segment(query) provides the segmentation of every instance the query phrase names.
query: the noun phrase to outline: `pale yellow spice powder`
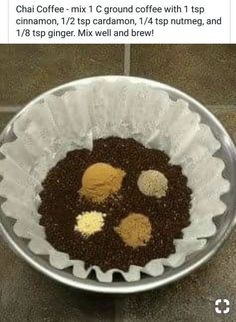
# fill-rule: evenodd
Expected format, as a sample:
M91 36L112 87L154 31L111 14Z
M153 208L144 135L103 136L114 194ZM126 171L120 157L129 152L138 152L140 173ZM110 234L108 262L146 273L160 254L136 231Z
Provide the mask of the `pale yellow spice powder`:
M87 212L83 212L76 217L76 224L74 229L80 233L85 237L88 237L92 235L97 232L101 231L103 226L104 226L104 219L106 216L106 214L100 212L94 211L89 211L91 212L85 211Z

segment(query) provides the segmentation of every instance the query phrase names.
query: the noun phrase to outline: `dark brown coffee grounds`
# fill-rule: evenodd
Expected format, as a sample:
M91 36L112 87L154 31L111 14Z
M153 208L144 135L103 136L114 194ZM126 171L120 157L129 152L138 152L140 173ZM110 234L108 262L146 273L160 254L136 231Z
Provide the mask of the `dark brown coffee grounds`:
M84 150L76 150L68 153L65 159L61 160L54 168L50 170L43 184L43 190L40 194L42 202L39 209L41 216L40 224L45 227L47 239L57 250L68 253L72 259L79 259L85 261L86 267L97 265L104 271L113 268L118 268L126 272L130 265L136 265L143 266L152 259L166 257L175 252L174 239L182 237L181 230L189 224L189 211L191 203L191 191L187 186L187 178L183 175L179 166L173 166L168 163L169 159L167 155L160 151L146 148L134 140L111 137L94 141L93 151ZM83 174L87 167L98 162L108 163L117 168L123 169L126 173L121 190L116 198L108 198L105 203L97 204L80 197L79 191ZM149 218L152 228L152 236L146 246L134 248L126 245L113 228L119 226L121 219L125 218L129 213L141 213ZM158 199L154 197L147 197L140 192L137 186L137 181L141 171L150 169L157 170L164 174L168 180L168 189L165 197ZM93 210L107 214L103 230L85 239L82 235L74 230L76 218L81 212Z

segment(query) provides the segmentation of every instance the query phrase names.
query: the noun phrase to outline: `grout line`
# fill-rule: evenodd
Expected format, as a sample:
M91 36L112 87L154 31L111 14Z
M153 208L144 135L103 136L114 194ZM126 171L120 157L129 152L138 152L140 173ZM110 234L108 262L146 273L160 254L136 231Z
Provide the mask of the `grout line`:
M15 113L20 111L23 107L24 106L0 106L0 113L12 113L16 112Z
M10 0L8 0L8 14L7 12L8 16L8 25L7 30L8 44L10 43Z
M230 23L229 37L230 39L229 38L229 42L231 45L232 37L232 10L231 12L232 8L232 4L231 0L230 0L229 5L229 11L230 9L229 16L229 25Z
M118 296L118 297L114 299L115 307L115 313L114 322L120 322L124 321L123 315L123 311L125 304L126 299L124 295L124 297L120 296Z
M221 109L223 111L224 108L234 110L236 110L236 105L229 105L225 104L227 105L221 104L216 104L218 105L210 104L206 104L205 106L208 108Z
M124 74L125 76L129 76L130 74L130 59L131 45L129 44L125 44L124 47Z
M17 105L19 106L15 105L17 106L0 106L0 113L15 113L20 111L23 107L24 106ZM227 105L221 104L217 105L211 104L206 104L205 106L208 108L222 109L223 110L224 108L234 110L236 110L236 105ZM124 74L127 75L129 74Z

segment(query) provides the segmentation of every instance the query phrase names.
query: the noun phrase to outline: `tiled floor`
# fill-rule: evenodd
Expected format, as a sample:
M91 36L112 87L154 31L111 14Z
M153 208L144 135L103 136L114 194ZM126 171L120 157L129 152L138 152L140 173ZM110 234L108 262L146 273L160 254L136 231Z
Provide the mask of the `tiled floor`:
M123 74L123 45L15 45L0 45L0 105L22 105L44 91L69 81L84 77L111 74ZM235 104L236 98L235 88L236 84L236 45L131 45L131 74L161 81L174 86L192 95L205 104Z
M168 84L180 89L196 98L204 104L235 104L236 100L236 45L226 45L144 45L140 46L132 46L132 59L131 74L154 79Z
M55 283L31 268L11 251L4 242L0 241L0 321L6 322L45 321L116 321L149 321L163 321L168 322L181 321L235 321L236 315L236 277L235 273L236 261L236 236L235 231L217 255L206 265L196 272L182 280L163 289L136 295L114 297L86 294ZM116 73L122 73L123 54L121 46L105 46L99 49L95 46L79 48L79 46L64 48L64 46L38 46L36 50L33 46L7 47L3 49L0 45L0 66L5 68L5 77L0 82L0 105L23 104L34 96L47 89L71 79L97 74ZM214 50L207 47L196 50L196 55L191 45L184 48L175 45L174 51L180 55L176 59L175 73L170 71L168 64L163 65L158 62L149 66L144 62L154 60L159 51L162 63L170 61L166 58L170 52L169 47L156 46L134 46L132 52L133 62L131 68L132 73L137 75L164 81L181 88L192 94L197 98L208 104L214 104L208 108L220 119L234 139L236 141L236 107L227 105L236 103L236 92L233 88L233 83L236 79L235 47L217 47L215 60L219 63L222 57L228 56L227 64L223 57L222 68L225 72L225 85L212 84L211 73L208 59L205 63L195 56L211 51L213 56ZM228 298L231 302L231 313L223 318L214 314L214 304L215 298ZM13 114L0 111L0 127L3 128ZM198 83L199 70L191 64L198 61L202 70L209 70L202 77L202 82ZM71 57L71 66L63 66L66 56ZM181 68L182 64L182 76L178 78L173 77ZM12 63L8 68L2 65L7 63L7 54ZM190 54L184 55L188 51L193 53L192 62ZM205 91L198 90L205 87ZM208 89L214 87L213 92Z
M123 45L101 45L77 46L69 45L51 45L47 46L43 45L0 45L0 105L20 105L24 104L36 96L47 90L67 82L75 80L80 78L98 75L115 74L123 74Z

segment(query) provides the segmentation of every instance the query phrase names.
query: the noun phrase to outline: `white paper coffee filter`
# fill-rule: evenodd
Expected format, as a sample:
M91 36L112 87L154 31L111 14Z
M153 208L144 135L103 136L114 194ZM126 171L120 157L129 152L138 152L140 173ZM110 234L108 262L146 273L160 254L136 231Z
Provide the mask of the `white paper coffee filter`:
M102 78L83 83L60 96L48 95L40 103L32 105L14 121L13 128L16 138L13 142L5 143L0 149L5 158L0 161L0 174L4 178L0 183L0 195L7 199L2 205L3 212L6 216L17 219L13 229L17 236L29 239L29 247L33 253L40 255L49 255L49 263L60 270L72 266L73 275L82 278L86 278L91 270L95 270L98 280L104 282L112 282L114 272L120 272L127 281L136 281L140 279L140 271L153 276L162 275L165 266L176 267L184 263L186 256L204 247L207 242L206 238L212 236L217 230L212 218L217 215L223 214L226 208L225 204L220 200L221 195L229 190L229 182L222 177L224 166L223 161L213 156L220 147L220 143L216 140L208 126L200 123L200 115L189 110L188 103L182 100L172 101L166 92L157 89L140 82L132 82L127 78L112 80ZM45 178L49 170L71 150L84 148L93 149L93 139L108 137L117 136L124 138L133 138L140 142L147 147L161 149L169 155L171 164L180 165L188 179L188 184L192 191L192 203L190 213L191 224L183 230L183 239L175 239L176 252L167 258L153 259L145 267L131 266L128 272L123 272L117 269L113 269L103 273L99 267L94 266L86 270L83 261L70 259L68 254L59 252L47 242L44 227L39 225L40 215L37 210L40 203L39 193L42 188L41 183Z

